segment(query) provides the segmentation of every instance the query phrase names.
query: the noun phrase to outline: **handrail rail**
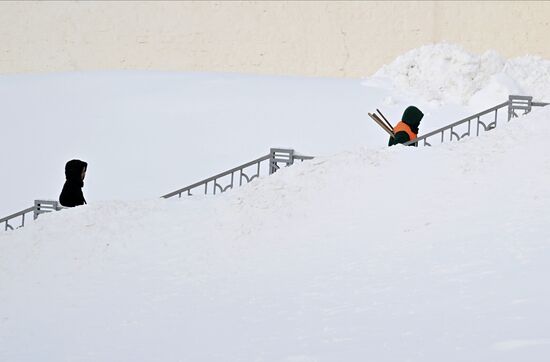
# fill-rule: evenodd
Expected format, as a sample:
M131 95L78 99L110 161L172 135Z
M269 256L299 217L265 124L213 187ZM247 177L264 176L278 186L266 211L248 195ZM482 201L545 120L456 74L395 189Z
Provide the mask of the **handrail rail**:
M258 163L269 159L271 155L269 154L264 156L263 156L254 160L226 171L200 181L185 187L169 193L165 195L161 196L161 198L169 198L174 196L179 195L192 189L218 179L236 172L240 170L251 166Z
M314 159L314 156L297 155L294 155L294 159L301 160L301 161Z
M435 130L409 141L403 144L406 146L413 145L419 145L422 140L423 142L422 146L431 146L431 144L427 142L427 139L438 134L441 134L441 143L444 142L445 131L450 131L449 141L453 141L453 136L457 141L467 136L471 136L472 128L471 121L477 121L476 135L479 135L480 127L481 126L485 132L492 129L497 126L498 116L498 111L503 108L508 107L508 121L517 116L516 110L523 111L523 115L529 113L533 107L544 107L550 104L545 102L532 102L532 96L510 95L508 101L499 104L486 110L480 112ZM481 117L494 112L495 113L495 117L493 121L487 124L483 121L480 120ZM455 132L454 128L466 123L468 124L467 131L461 135Z
M21 217L21 224L15 228L20 228L25 226L25 215L33 212L33 219L36 219L41 214L50 212L55 211L59 211L65 207L59 205L58 201L44 200L34 200L34 206L25 209L0 219L0 224L4 223L4 231L7 231L8 229L13 230L14 226L10 225L10 221L15 219Z
M415 143L424 139L432 136L442 132L449 129L453 128L459 125L495 111L496 110L503 108L509 104L509 100L496 106L460 120L448 125L435 130L421 136L412 141L408 141L411 143Z
M32 212L34 212L35 208L34 206L28 208L10 215L0 219L0 223L4 223L5 222L23 215Z
M279 148L271 148L269 154L260 157L254 160L233 168L190 185L164 195L160 197L167 199L176 196L180 197L185 193L191 197L191 190L204 186L204 194L208 194L208 185L211 184L211 192L215 195L217 191L224 192L232 188L237 185L239 186L243 184L243 180L249 182L260 176L262 162L269 160L268 173L271 174L275 172L280 168L277 164L281 163L287 166L292 165L296 159L302 161L312 159L313 156L297 155L293 149ZM217 181L227 176L231 176L229 184L224 187ZM250 176L243 171L252 166L258 166L254 174ZM239 173L237 182L235 181L234 174Z

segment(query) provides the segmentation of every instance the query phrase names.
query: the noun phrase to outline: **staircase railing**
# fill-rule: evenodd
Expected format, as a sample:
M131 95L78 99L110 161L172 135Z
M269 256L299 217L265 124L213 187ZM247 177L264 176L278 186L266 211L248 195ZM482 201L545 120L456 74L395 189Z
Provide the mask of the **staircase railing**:
M269 154L229 170L183 188L162 196L162 198L168 198L176 196L181 197L182 195L191 196L194 191L201 190L205 194L213 194L220 193L249 182L257 178L262 174L272 174L278 170L282 165L289 166L298 161L310 160L314 157L295 154L294 149L271 148ZM28 220L31 212L34 220L41 214L64 209L58 201L46 200L35 200L34 206L28 208L8 216L0 219L0 228L3 224L4 231L17 229L25 226L26 221Z
M254 160L221 173L195 183L162 196L162 198L169 198L177 196L181 198L182 195L191 196L197 191L203 194L212 194L221 193L238 186L240 186L257 178L262 174L272 174L278 170L281 164L288 166L292 165L296 161L302 161L312 159L312 156L297 155L293 149L271 148L270 153Z
M34 221L41 214L46 213L54 211L58 211L64 208L57 201L45 200L35 200L34 206L28 208L8 216L0 219L0 225L4 225L4 231L17 229L25 226L26 215L32 213ZM13 223L19 221L18 225Z
M532 111L532 107L543 107L549 105L550 103L538 102L533 102L531 96L510 95L509 100L493 107L463 119L433 131L419 137L404 144L407 145L413 145L432 146L433 140L443 143L446 141L458 141L466 137L474 135L479 136L481 130L485 131L489 131L497 127L499 121L503 121L502 112L500 112L501 117L499 119L499 110L507 107L507 122L514 118L519 116L517 111L522 111L524 115ZM481 118L491 114L491 118L485 117Z
M249 162L162 196L164 198L190 196L197 192L205 194L211 194L222 193L228 190L250 182L264 174L274 174L282 165L289 166L298 161L311 160L312 156L297 155L293 149L272 148L268 154ZM503 119L503 112L498 112L507 107L506 119L508 123L512 118L518 117L520 113L527 114L535 107L543 107L550 104L543 102L533 102L531 96L510 95L508 101L428 133L406 143L405 145L413 144L427 146L432 146L433 139L437 139L442 143L446 141L457 141L469 136L478 136L481 130L486 131L494 129ZM26 215L33 213L33 220L43 213L64 209L57 201L43 200L35 200L35 205L6 217L0 219L0 225L4 224L4 230L10 230L23 227L26 221Z

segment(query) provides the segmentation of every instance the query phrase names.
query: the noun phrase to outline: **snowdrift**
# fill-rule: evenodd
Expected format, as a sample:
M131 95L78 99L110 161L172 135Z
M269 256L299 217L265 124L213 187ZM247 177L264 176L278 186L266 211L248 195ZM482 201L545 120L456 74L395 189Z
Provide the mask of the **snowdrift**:
M418 98L435 106L452 104L467 105L474 108L482 109L497 104L511 94L529 95L540 101L550 99L550 61L534 56L525 56L512 59L505 59L494 51L488 51L480 55L469 53L460 46L454 44L440 43L425 46L412 50L398 57L391 63L384 66L371 77L365 80L365 84L391 89L392 97L390 103L400 99Z
M268 153L270 147L289 147L306 154L318 155L329 154L364 145L382 147L388 140L366 115L382 102L385 91L363 87L358 80L259 76L236 74L115 71L97 72L19 75L0 75L0 88L2 128L0 132L0 162L7 177L0 177L0 218L31 206L34 199L57 199L64 181L64 165L68 160L76 158L87 161L89 165L84 193L88 200L135 200L159 196Z
M550 271L550 188L550 156L546 141L550 135L550 109L541 109L481 136L432 148L358 149L296 165L223 195L183 199L100 203L47 215L20 231L0 234L0 360L74 360L293 361L545 361L550 353L550 287L546 277Z
M64 181L63 165L69 160L76 158L87 161L89 166L84 195L90 200L134 200L156 197L228 169L267 153L270 147L294 148L306 155L325 156L364 146L376 149L387 144L387 136L367 115L379 107L393 124L398 123L406 106L417 105L425 114L420 130L423 134L503 102L512 94L532 95L537 100L550 101L550 61L529 57L507 60L492 52L480 56L471 54L456 45L436 44L416 49L403 55L366 80L255 76L238 74L123 71L40 74L0 75L0 88L2 128L0 132L0 162L7 177L0 177L0 217L6 216L31 206L34 199L57 199Z

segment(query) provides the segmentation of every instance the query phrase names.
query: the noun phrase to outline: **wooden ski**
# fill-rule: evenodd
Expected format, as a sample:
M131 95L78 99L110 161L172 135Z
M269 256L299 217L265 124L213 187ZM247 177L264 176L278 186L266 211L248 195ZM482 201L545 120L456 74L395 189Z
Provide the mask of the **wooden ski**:
M392 137L396 137L395 136L393 132L376 114L368 113L369 116L384 130Z
M379 109L376 109L376 110L380 115L385 122L389 127L392 132L394 132L393 126L390 123L382 113Z

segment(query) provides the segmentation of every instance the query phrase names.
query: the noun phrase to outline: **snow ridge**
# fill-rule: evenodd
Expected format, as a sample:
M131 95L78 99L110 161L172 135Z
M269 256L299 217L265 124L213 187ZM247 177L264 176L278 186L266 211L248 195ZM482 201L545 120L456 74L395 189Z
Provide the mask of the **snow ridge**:
M480 55L476 55L468 52L458 45L446 43L439 43L424 46L410 51L398 57L391 63L384 66L370 78L366 80L364 84L387 84L398 93L419 96L426 101L438 105L450 103L475 106L481 103L485 105L499 102L510 94L530 95L539 100L550 100L550 61L534 56L525 56L507 60L494 51L488 51Z
M394 147L375 150L362 148L298 164L224 194L210 197L132 202L108 202L49 214L18 232L0 234L0 360L66 360L307 361L475 361L544 361L550 352L549 327L550 286L546 279L549 272L550 158L545 140L550 136L550 109L538 109L526 116L476 138L429 148Z

